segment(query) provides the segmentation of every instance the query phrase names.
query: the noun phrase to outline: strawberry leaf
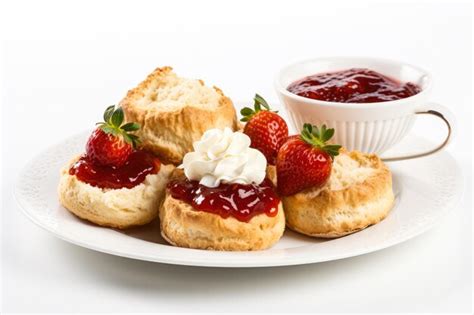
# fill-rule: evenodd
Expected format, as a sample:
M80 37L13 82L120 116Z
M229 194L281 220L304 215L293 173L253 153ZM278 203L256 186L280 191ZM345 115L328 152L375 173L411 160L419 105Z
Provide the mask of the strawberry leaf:
M248 107L243 107L245 108L242 108L240 112L242 116L248 116L254 114L254 110L252 110L252 109Z
M104 120L104 122L109 122L112 115L114 111L115 107L115 105L110 105L105 111L103 116Z
M125 141L126 142L133 145L133 141L129 134L125 134L124 133L123 138Z
M128 135L133 141L137 141L138 142L139 141L139 137L133 134L128 134Z
M320 135L322 136L326 133L327 129L325 124L323 124L320 129Z
M136 135L130 134L124 134L123 136L125 141L130 144L135 148L137 144L138 143L140 142L138 137Z
M270 111L270 107L264 98L258 94L255 94L254 99L254 109L247 107L242 108L240 112L243 117L243 118L240 119L240 121L245 122L249 121L253 115L257 113L262 110L266 110Z
M136 131L140 129L140 125L137 123L131 122L129 123L128 123L122 126L121 129L125 131Z
M258 103L259 109L261 105L262 106L267 110L270 110L270 107L264 98L258 94L256 94L254 98L255 104L257 105Z
M339 154L339 151L341 147L340 145L325 145L324 148L326 151L330 151L334 153L335 154L331 154L331 155L335 156Z
M325 142L332 138L332 137L334 134L335 130L333 129L327 129L323 134L322 132L323 138L321 139Z
M329 128L324 124L319 128L315 125L305 123L303 126L303 129L301 133L301 139L307 143L328 153L332 158L338 155L341 147L340 145L326 144L327 141L331 139L335 132L334 128Z
M312 139L312 135L310 134L308 130L304 129L301 134L301 136L306 142L311 143Z
M105 133L114 135L116 136L118 134L117 129L109 125L105 124L103 125L100 126L100 127Z
M113 112L111 119L111 124L116 127L120 127L122 123L124 118L124 114L122 108L120 107Z
M320 132L319 128L315 125L313 129L312 133L315 137L319 139L321 138L320 136Z
M255 100L254 104L255 112L257 112L261 111L261 104L259 103Z

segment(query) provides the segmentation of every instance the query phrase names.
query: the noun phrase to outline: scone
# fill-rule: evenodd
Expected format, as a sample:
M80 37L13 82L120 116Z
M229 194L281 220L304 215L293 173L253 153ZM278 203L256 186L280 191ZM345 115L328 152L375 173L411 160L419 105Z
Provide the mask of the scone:
M136 144L140 139L133 133L141 127L134 122L123 124L124 116L121 107L109 106L104 113L104 119L92 133L87 141L85 153L75 158L62 169L58 190L60 202L65 208L77 216L102 226L121 228L145 224L156 218L163 199L166 185L169 177L174 168L174 165L163 165L156 156L148 152L136 148Z
M377 223L386 217L393 206L394 198L391 173L387 166L375 154L364 154L356 151L350 152L343 152L335 157L330 177L326 185L321 188L310 188L289 196L283 196L282 200L286 217L286 223L289 228L297 232L314 237L331 238L343 236L360 230Z
M206 132L201 140L194 144L195 151L184 156L183 166L174 170L167 188L164 202L160 210L161 235L172 245L191 248L234 251L259 250L269 248L281 238L285 228L285 219L280 200L270 179L266 178L266 160L262 153L250 147L250 139L241 132L233 132L229 129L224 130L214 129Z
M180 164L186 152L192 151L192 144L200 138L206 130L213 128L223 128L228 127L235 131L239 127L232 101L218 88L205 86L203 81L183 78L179 77L173 72L171 67L158 68L135 88L129 91L120 104L124 109L126 120L139 123L142 127L136 134L141 138L141 146L157 155L164 163Z
M71 163L61 170L61 176L58 190L59 192L60 203L71 212L81 218L94 223L98 225L122 229L134 226L147 224L158 216L158 211L164 199L166 185L169 177L175 167L172 165L161 165L159 172L156 174L149 174L142 183L132 188L111 189L96 187L80 180L76 176L69 173L70 168L79 158L75 158Z
M285 219L281 203L280 201L275 210L276 216L269 216L265 213L259 214L253 217L247 222L239 220L232 216L225 218L218 214L204 211L200 211L184 201L173 198L169 188L167 189L165 199L160 211L160 215L161 233L164 239L174 246L202 249L220 250L227 251L239 251L260 250L268 248L277 242L281 237L284 231L285 225ZM179 179L181 170L176 169L174 178L171 180L181 180L184 178Z

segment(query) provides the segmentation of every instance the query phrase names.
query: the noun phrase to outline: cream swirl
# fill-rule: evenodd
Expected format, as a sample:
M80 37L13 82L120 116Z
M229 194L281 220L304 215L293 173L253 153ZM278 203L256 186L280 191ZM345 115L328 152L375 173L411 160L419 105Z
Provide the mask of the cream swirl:
M259 151L250 147L251 141L249 137L241 132L233 132L229 127L223 130L219 129L211 129L206 131L203 135L201 139L193 143L194 152L190 152L185 155L182 163L179 167L184 169L184 173L189 180L197 180L203 185L210 187L217 187L220 183L259 184L264 180L266 173L266 157Z

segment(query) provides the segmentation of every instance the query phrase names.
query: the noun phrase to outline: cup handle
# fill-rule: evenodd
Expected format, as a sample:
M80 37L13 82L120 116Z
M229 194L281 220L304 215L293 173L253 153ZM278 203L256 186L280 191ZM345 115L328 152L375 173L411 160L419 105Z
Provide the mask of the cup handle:
M427 106L427 107L435 109L427 109L425 110L421 109L415 112L416 115L433 115L441 119L447 126L448 132L443 142L434 148L430 150L423 152L413 154L409 155L392 157L382 157L381 159L385 162L399 161L417 158L428 156L441 150L449 143L452 138L453 132L453 128L451 124L445 116L447 116L440 111L446 112L451 117L453 117L452 113L445 107L438 104L433 103Z

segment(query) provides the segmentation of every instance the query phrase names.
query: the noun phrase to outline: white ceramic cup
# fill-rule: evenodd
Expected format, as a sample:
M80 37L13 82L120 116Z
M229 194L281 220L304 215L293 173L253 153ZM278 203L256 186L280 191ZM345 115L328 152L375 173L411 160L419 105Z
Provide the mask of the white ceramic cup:
M451 113L444 107L429 100L432 84L432 76L424 70L417 67L400 62L373 58L351 57L330 57L309 60L296 63L285 67L277 75L275 81L275 88L290 117L290 121L295 130L300 131L305 123L311 123L319 126L325 124L331 128L335 128L335 134L332 142L340 144L349 150L358 150L363 152L381 154L399 142L410 131L418 114L430 114L442 119L448 128L447 136L441 144L431 150L403 156L382 158L386 161L402 160L425 156L441 150L450 140L452 128L445 115L452 117ZM287 87L292 83L305 77L316 74L350 69L351 68L367 68L403 82L411 82L419 85L423 89L420 93L400 100L372 103L341 103L316 100L299 96L288 91Z

